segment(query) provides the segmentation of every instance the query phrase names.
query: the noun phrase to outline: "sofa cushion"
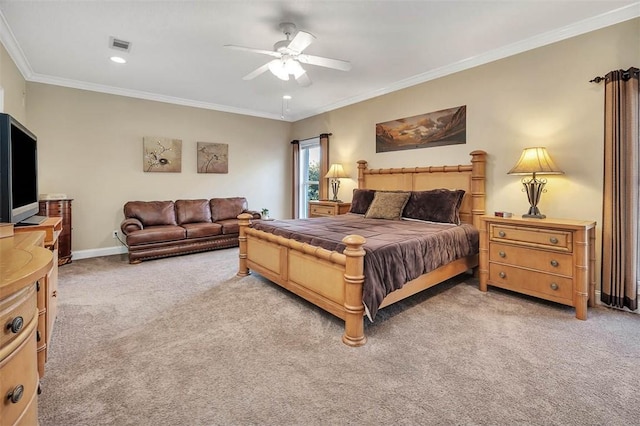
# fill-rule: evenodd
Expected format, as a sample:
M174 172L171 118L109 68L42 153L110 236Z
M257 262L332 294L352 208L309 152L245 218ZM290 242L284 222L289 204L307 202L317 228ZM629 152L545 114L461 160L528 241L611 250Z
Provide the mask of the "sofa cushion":
M198 223L211 223L211 211L209 205L209 201L205 199L197 199L195 200L175 200L175 206L177 223L181 225L183 224Z
M227 219L235 219L244 211L248 209L248 204L245 197L231 197L227 198L213 198L210 200L211 216L212 221L215 222Z
M239 221L236 219L224 219L226 220L221 220L215 223L222 225L222 233L226 235L231 234L238 234L239 232Z
M182 227L174 225L162 225L160 226L150 226L138 231L128 234L126 239L128 246L135 245L146 244L159 242L174 241L184 239L186 235L186 230Z
M132 201L126 203L124 206L124 214L125 218L136 218L142 223L144 227L150 226L167 225L177 225L176 221L174 203L173 201Z
M186 234L187 238L195 238L208 237L220 235L223 233L221 224L208 222L209 223L203 222L201 223L189 223L181 225L186 230Z

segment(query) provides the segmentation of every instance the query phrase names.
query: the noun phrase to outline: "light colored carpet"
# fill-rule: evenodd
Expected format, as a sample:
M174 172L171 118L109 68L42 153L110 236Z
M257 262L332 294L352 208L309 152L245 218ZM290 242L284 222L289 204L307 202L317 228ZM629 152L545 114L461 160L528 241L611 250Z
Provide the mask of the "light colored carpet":
M237 278L237 248L128 265L124 255L80 260L60 268L58 313L39 401L40 425L230 425L253 424L294 425L386 424L553 425L621 425L638 423L640 360L640 316L599 307L590 310L588 321L575 320L573 309L498 290L480 293L475 280L467 276L443 284L381 311L373 325L366 321L367 346L352 349L341 342L343 323L257 275Z

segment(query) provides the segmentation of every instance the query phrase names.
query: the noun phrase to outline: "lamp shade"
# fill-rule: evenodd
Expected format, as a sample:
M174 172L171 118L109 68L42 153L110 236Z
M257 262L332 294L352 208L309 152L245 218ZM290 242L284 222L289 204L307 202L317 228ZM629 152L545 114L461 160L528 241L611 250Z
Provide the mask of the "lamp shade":
M564 174L555 164L544 147L531 147L529 148L525 148L520 158L516 164L508 173L509 174L521 175L528 174Z
M328 172L327 173L324 177L325 178L335 178L333 179L342 178L347 178L348 176L344 171L344 170L341 164L337 163L333 163L330 167Z

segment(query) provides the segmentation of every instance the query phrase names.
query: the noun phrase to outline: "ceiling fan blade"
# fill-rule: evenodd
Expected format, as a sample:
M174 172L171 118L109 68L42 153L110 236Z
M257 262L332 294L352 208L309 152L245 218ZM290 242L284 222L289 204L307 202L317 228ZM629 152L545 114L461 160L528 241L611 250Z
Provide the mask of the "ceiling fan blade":
M315 40L315 36L307 32L303 31L298 31L295 36L288 45L287 48L292 51L299 53L302 52L306 48Z
M269 70L269 63L267 63L258 68L252 72L243 77L243 80L251 80L260 75L268 70Z
M274 51L258 49L251 48L242 46L232 45L224 45L223 47L234 50L246 51L248 52L268 55L271 56L278 58L282 57L282 54L278 52Z
M351 68L351 63L346 61L304 54L301 54L296 57L301 62L307 64L319 66L345 71L349 71Z
M307 73L305 71L304 73L300 75L296 78L296 82L302 87L307 87L311 85L313 83L312 82Z

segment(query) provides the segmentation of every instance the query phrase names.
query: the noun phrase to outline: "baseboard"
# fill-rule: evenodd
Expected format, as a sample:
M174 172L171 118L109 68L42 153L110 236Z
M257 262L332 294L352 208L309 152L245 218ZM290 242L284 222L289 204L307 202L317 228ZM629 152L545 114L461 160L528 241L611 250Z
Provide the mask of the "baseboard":
M125 254L128 252L127 247L123 246L115 246L113 247L103 248L73 251L72 256L72 260L77 260L96 257L107 256L121 254Z

